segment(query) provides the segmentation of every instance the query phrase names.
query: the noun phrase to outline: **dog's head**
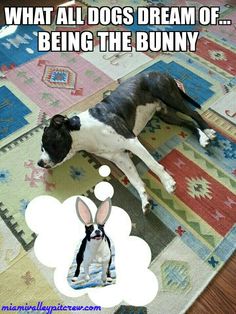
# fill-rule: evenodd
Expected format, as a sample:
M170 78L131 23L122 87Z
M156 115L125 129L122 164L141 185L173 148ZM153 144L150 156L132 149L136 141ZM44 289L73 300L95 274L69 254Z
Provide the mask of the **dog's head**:
M72 140L71 131L79 129L80 125L79 121L77 128L73 125L75 118L80 119L77 117L70 119L61 115L55 115L51 120L49 127L45 127L42 138L42 144L41 148L42 152L40 159L38 162L38 166L45 168L52 168L66 160L72 157L71 151L72 147Z
M104 227L105 223L109 217L111 212L111 202L110 198L106 199L100 206L97 211L94 221L93 220L91 213L88 207L84 201L83 202L81 198L77 198L76 203L76 211L78 216L81 221L85 226L85 228L86 236L88 241L92 240L95 241L101 240L104 238L105 234Z

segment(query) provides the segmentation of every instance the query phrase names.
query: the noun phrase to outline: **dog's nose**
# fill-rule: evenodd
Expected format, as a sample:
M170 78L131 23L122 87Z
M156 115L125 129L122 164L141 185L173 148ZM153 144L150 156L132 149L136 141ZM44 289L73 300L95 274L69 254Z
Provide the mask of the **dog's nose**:
M95 233L96 235L100 235L100 231L98 230L96 230Z
M42 159L38 161L37 165L40 167L44 168L45 166L45 164L43 160Z

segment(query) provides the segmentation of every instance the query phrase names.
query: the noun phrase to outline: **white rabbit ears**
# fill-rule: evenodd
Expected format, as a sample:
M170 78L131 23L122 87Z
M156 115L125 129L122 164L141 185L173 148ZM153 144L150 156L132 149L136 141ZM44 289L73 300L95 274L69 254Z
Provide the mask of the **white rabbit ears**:
M93 224L93 219L90 210L87 205L82 199L78 197L76 200L76 211L78 216L82 223L88 226ZM97 211L95 218L95 223L97 224L104 225L105 223L108 219L110 215L111 211L111 207L112 207L110 198L107 198L100 206Z
M95 218L95 223L97 224L104 225L105 223L108 219L110 215L112 206L110 197L109 199L108 197L100 206L97 211Z
M93 219L90 210L87 205L82 199L78 197L76 200L76 211L78 216L82 223L88 226L89 225L93 224Z

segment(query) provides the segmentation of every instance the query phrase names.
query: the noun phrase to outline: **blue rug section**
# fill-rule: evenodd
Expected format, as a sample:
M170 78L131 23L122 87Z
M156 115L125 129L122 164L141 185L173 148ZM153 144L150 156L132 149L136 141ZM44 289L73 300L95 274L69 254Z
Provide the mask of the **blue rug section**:
M187 143L191 144L198 152L206 156L209 160L213 164L217 166L221 169L224 169L227 173L231 174L233 179L233 174L236 175L235 170L236 172L236 144L223 136L219 133L217 133L217 140L211 142L211 144L205 149L200 146L193 136L191 136L188 140L187 138Z
M221 258L222 261L227 261L227 260L236 250L236 225L235 225L222 241L215 251L214 254Z
M188 228L187 224L184 226L184 231L185 231L181 237L181 240L189 247L203 260L204 260L210 255L211 251L209 248L200 241L197 238L190 230L185 229L186 228ZM160 205L152 201L152 209L157 217L167 226L173 231L177 229L180 225L180 222L173 216L175 215L171 215L169 211L164 208Z
M197 25L148 25L150 24L144 25L138 25L137 12L137 11L133 13L134 19L134 23L131 25L124 25L124 27L128 30L133 32L142 31L146 32L155 31L169 31L173 32L178 31L182 32L193 31L197 31Z
M20 101L7 87L3 86L1 87L0 88L0 139L2 139L6 137L28 124L28 123L24 118L27 114L31 113L31 110Z
M147 72L154 71L164 72L169 74L176 79L182 82L185 88L186 93L196 101L200 104L202 104L210 98L215 93L211 90L212 84L196 74L184 67L174 61L167 63L163 61L159 61L144 70L143 72Z
M236 86L236 77L229 79L226 77L216 72L211 71L207 65L202 63L186 53L180 52L173 54L172 57L177 63L179 60L187 64L192 67L193 72L199 71L211 78L211 80L219 83L223 85L231 82L232 88L235 84Z
M47 52L38 52L37 33L43 30L37 26L19 25L16 31L12 34L4 37L0 39L0 68L5 67L9 68L10 65L18 66L22 64L40 56Z

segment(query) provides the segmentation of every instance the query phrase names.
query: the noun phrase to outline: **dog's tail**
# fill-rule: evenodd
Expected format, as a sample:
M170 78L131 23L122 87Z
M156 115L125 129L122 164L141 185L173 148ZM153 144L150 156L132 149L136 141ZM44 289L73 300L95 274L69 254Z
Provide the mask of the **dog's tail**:
M193 105L197 108L201 109L201 105L199 104L193 99L184 92L178 87L182 97Z

